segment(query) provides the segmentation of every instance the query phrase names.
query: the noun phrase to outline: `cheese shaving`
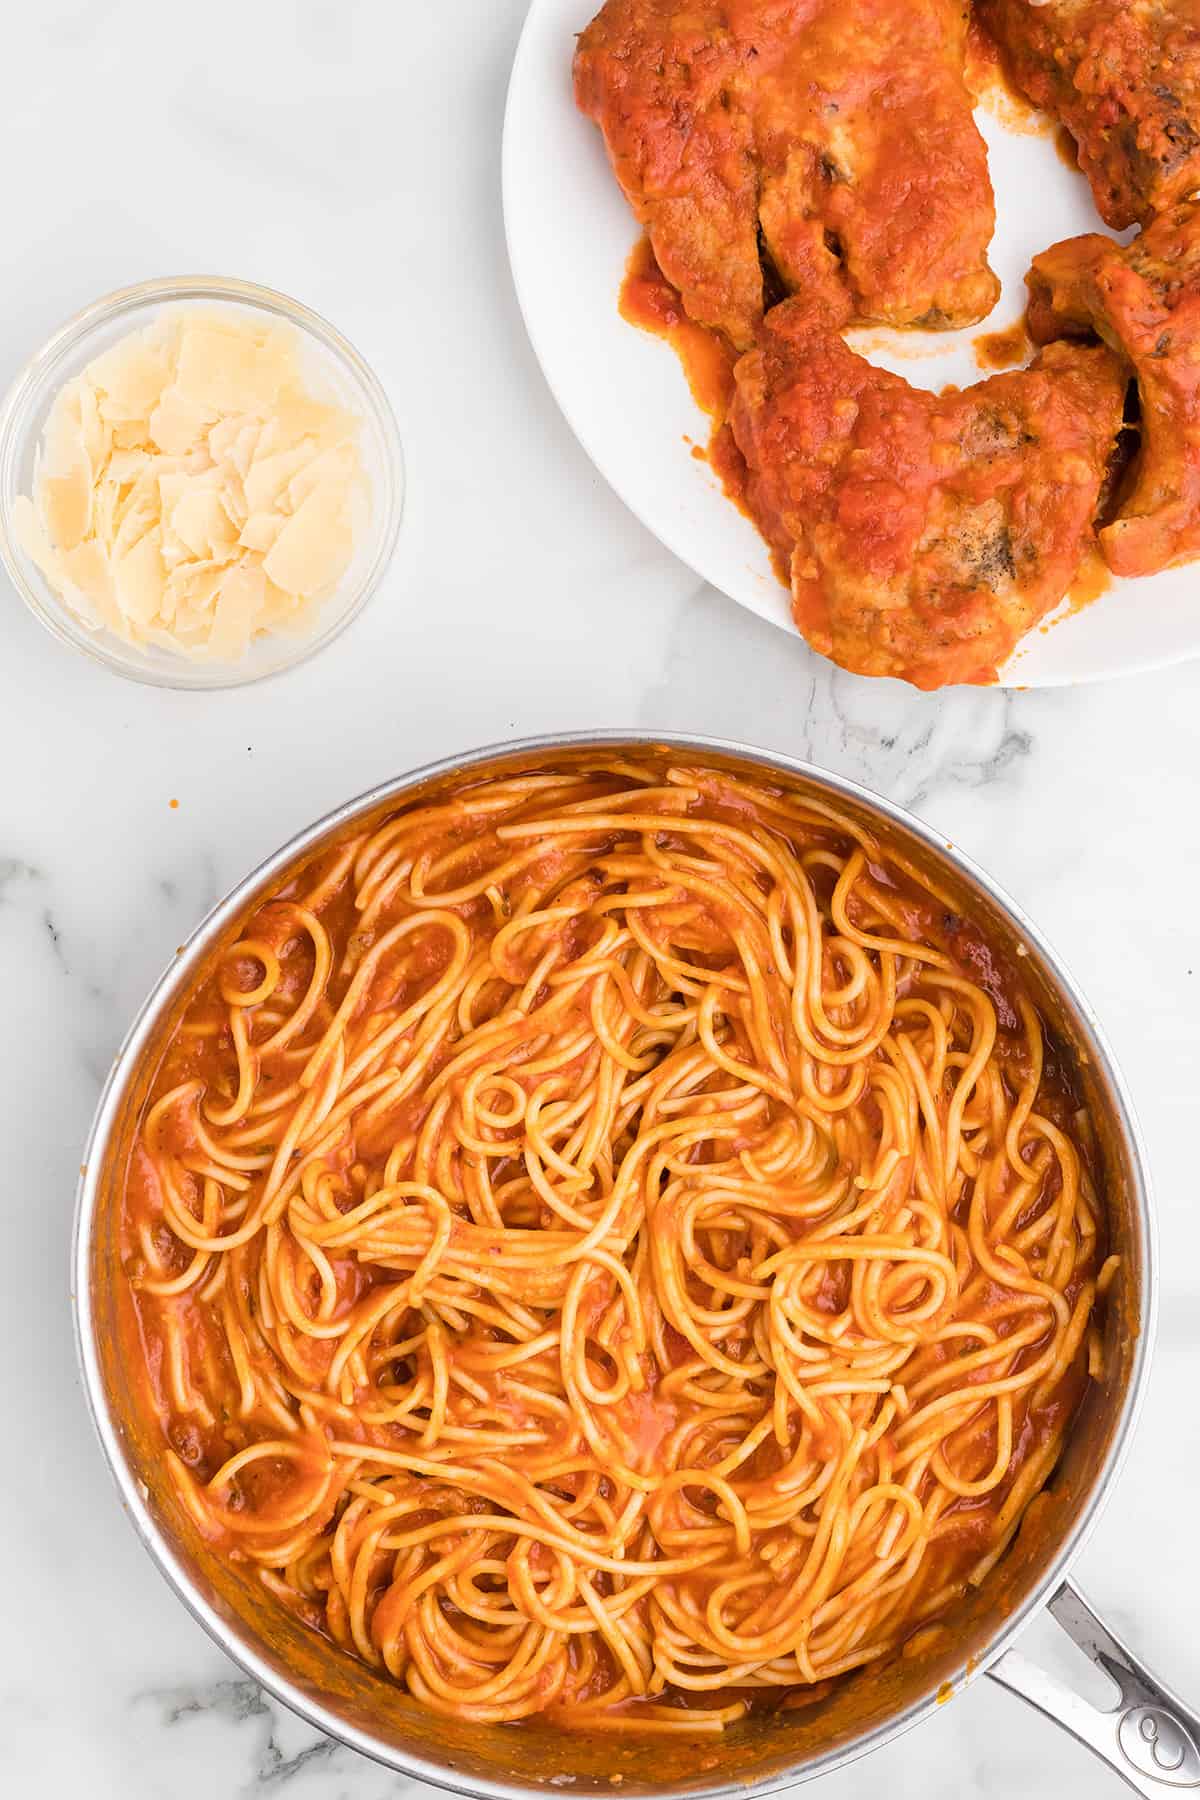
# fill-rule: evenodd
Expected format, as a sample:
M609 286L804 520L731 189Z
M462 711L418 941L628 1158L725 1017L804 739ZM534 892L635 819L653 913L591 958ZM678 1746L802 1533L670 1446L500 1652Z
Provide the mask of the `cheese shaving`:
M256 637L304 628L344 575L368 520L369 491L358 447L359 418L312 395L303 378L297 332L234 313L177 311L107 349L58 393L48 418L30 495L16 500L13 518L18 540L71 612L90 630L108 629L136 646L157 645L190 657L236 661Z

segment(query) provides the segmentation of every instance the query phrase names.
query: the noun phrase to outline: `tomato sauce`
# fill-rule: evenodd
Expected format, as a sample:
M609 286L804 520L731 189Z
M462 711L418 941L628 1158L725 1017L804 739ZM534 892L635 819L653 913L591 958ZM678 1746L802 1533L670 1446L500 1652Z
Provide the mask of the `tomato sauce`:
M692 456L708 462L720 481L727 497L745 512L747 467L726 420L733 395L737 353L722 334L707 328L688 318L679 293L660 270L648 238L641 238L631 253L620 292L619 309L624 320L665 340L676 350L694 400L711 421L708 446L693 445Z
M977 102L1010 131L1027 136L1046 136L1052 131L1051 122L1043 112L1031 103L1021 91L1007 68L1002 51L974 15L970 23L965 73L968 87Z
M226 1252L228 1273L211 1294L201 1284L173 1295L145 1292L134 1296L142 1380L186 1481L203 1486L232 1456L263 1441L264 1454L242 1461L208 1509L210 1540L233 1558L244 1553L237 1533L308 1506L306 1530L319 1535L340 1502L336 1485L325 1491L326 1442L420 1455L422 1419L387 1417L387 1390L414 1382L420 1306L394 1340L367 1338L371 1378L351 1404L325 1389L337 1333L297 1340L273 1296L287 1285L271 1281L276 1266L286 1271L297 1252L290 1232L262 1233L254 1251L235 1244ZM848 912L868 930L881 916L898 936L941 950L993 1003L999 1033L993 1055L1000 1081L1011 1100L1027 1078L1032 1052L1022 1023L1022 1003L1034 1004L1017 957L922 878L920 867L879 851L857 872ZM274 1051L280 1081L291 1081L350 988L390 916L356 903L355 880L335 847L302 870L246 924L248 943L268 947L281 966L275 993L262 1006L257 1039L260 1053L281 1012L302 1005L316 960L296 902L319 915L331 944L322 1013L308 1026L304 1049ZM130 1281L184 1275L193 1259L187 1243L175 1243L168 1228L172 1203L200 1222L204 1216L203 1127L198 1138L185 1122L196 1110L168 1104L131 1153L123 1207L121 1258ZM714 770L685 768L682 803L653 822L653 849L684 859L689 851L688 818L801 839L820 908L826 908L837 869L855 854L855 837L833 815L783 824L794 798L768 782L755 787ZM1048 1395L1023 1397L1015 1409L1015 1444L1001 1483L987 1494L953 1498L942 1515L946 1527L929 1544L922 1570L922 1595L959 1579L994 1540L996 1514L1030 1459L1043 1459L1070 1421L1087 1381L1083 1346ZM667 1322L641 1363L643 1384L612 1401L608 1433L632 1466L645 1475L676 1468L697 1407L675 1372L693 1358L689 1339ZM455 1446L471 1437L459 1427L541 1438L540 1455L554 1453L558 1394L542 1407L517 1364L494 1365L491 1355L510 1325L439 1327L457 1357L470 1404L456 1400ZM238 1059L234 1031L220 1025L221 995L255 990L262 973L253 953L228 954L198 988L155 1076L154 1100L185 1080L202 1080L212 1096L238 1092ZM426 993L449 966L449 939L431 923L396 940L359 997L353 1055L371 1040L362 1023L380 1014L380 1023ZM541 851L504 885L504 892L454 903L480 946L548 883L564 883L552 897L582 895L585 910L596 850L590 841L575 851L577 868L561 844ZM419 1097L405 1097L351 1142L319 1152L336 1178L330 1199L342 1213L358 1206L398 1143L423 1128ZM440 870L424 883L428 894L495 867L514 840L498 840L493 828L442 822L410 844L408 865ZM396 1283L406 1256L365 1235L355 1250L329 1238L323 1277L335 1285L324 1325L340 1325L363 1300ZM672 950L695 969L729 963L737 910L706 890L679 897L680 917L671 923ZM759 1226L719 1219L703 1228L702 1258L682 1273L702 1309L712 1305L709 1287L715 1269L742 1277L763 1253ZM577 1295L590 1378L601 1390L622 1379L620 1334L606 1335L614 1290L599 1270ZM1042 1022L1044 1055L1036 1108L1073 1136L1081 1162L1090 1165L1090 1139L1071 1126L1082 1105L1071 1059ZM827 1341L823 1320L848 1322L857 1298L855 1269L847 1258L825 1260L808 1277L800 1298L812 1322L814 1345ZM608 1464L542 1481L551 1503L616 1507L621 1492ZM784 1690L706 1689L697 1699L672 1690L664 1704L684 1708L809 1705L825 1688L790 1698ZM752 1488L772 1479L796 1452L796 1437L778 1442L773 1428L755 1440L731 1478ZM408 1600L398 1575L390 1599L373 1573L363 1617L379 1642L406 1629ZM607 804L626 787L625 771L607 765L588 781L562 787L559 806L592 803L607 842ZM232 1344L263 1380L263 1394L282 1393L273 1379L286 1372L288 1395L303 1404L281 1419L260 1407L245 1413ZM989 1415L947 1453L965 1481L991 1468L997 1447L997 1425ZM959 1321L979 1313L1002 1339L1020 1320L1004 1288L979 1278ZM836 1464L846 1453L846 1433L836 1411L819 1407L807 1424L809 1451L821 1463ZM904 1382L913 1387L955 1360L964 1347L961 1335L916 1346ZM707 1531L723 1515L720 1493L701 1481L688 1491L687 1531ZM344 1647L344 1602L315 1605L312 1594L294 1594L292 1603L314 1628L326 1630ZM1057 1203L1064 1189L1056 1170L1038 1184L1017 1231L1034 1228L1042 1212ZM712 1436L709 1469L734 1452L745 1437L744 1407ZM752 1329L736 1315L721 1332L722 1354L753 1364ZM1072 1307L1094 1274L1104 1244L1093 1238L1062 1291ZM561 1227L533 1194L505 1216L505 1227ZM921 1297L922 1276L888 1275L896 1320ZM267 1108L236 1138L251 1159L275 1128ZM585 957L597 925L583 918L562 925L572 958ZM877 1441L886 1460L903 1453L905 1400ZM455 1518L510 1506L487 1491L461 1496ZM701 1567L689 1578L697 1604L706 1603L725 1566ZM837 1169L852 1178L857 1166L852 1143L830 1159L830 1203L838 1198ZM447 1243L469 1242L480 1228L457 1207ZM820 1506L812 1497L795 1502L801 1535L819 1525ZM900 958L902 994L922 988L916 959ZM612 1671L603 1645L597 1648L594 1679L597 1693L611 1685ZM505 1066L528 1093L541 1079L516 1057ZM1013 1360L1017 1370L1037 1360L1048 1337L1023 1345ZM295 1287L305 1309L318 1299L315 1268ZM988 1368L967 1366L957 1379L968 1388L988 1379ZM715 1151L710 1138L688 1151L690 1163L705 1164ZM602 1601L611 1594L610 1573L597 1570L591 1592ZM863 1109L857 1128L879 1128L879 1103ZM667 1239L676 1228L665 1201L655 1233ZM568 1093L577 1056L564 1058L558 1072ZM969 1183L954 1219L960 1233L970 1211ZM748 1369L746 1385L756 1407L762 1370ZM514 1481L523 1474L524 1445L510 1455ZM499 1193L507 1155L493 1161L492 1182ZM240 1308L241 1329L227 1338L225 1317ZM511 809L540 817L541 796ZM785 1204L774 1222L787 1242L790 1219ZM655 763L646 792L657 792L665 770ZM287 1338L288 1369L269 1339ZM536 945L513 977L538 964ZM545 1547L533 1550L535 1568L548 1566ZM185 1151L191 1167L168 1166ZM449 1619L453 1596L446 1597L440 1617ZM819 1231L818 1223L796 1225L800 1233ZM535 1280L527 1302L540 1305Z
M985 371L993 372L1023 365L1028 360L1032 345L1023 318L1003 330L981 334L972 341L976 364Z

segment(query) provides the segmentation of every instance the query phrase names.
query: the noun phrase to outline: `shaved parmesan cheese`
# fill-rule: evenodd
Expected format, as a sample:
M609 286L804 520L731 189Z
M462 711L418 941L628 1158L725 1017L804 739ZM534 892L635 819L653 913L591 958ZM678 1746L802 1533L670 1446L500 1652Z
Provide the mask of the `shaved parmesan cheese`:
M265 419L276 408L282 389L293 373L293 347L282 331L272 326L257 327L216 317L197 316L183 322L175 374L175 386L182 397L199 408L211 408L214 416L249 413Z
M91 470L86 456L81 449L78 458L60 472L45 472L42 487L42 511L48 535L53 543L64 548L76 547L87 535L91 518L92 492Z
M118 605L122 613L140 625L151 624L160 613L165 579L161 551L161 533L157 527L148 531L116 565L114 570Z
M303 588L312 593L321 593L332 587L347 568L352 550L346 500L341 484L324 484L310 493L287 521L261 564L267 576L286 592L298 592Z
M218 588L210 642L211 653L224 659L233 660L243 654L255 629L266 599L266 578L261 567L237 566L224 574Z
M94 394L101 417L111 422L146 420L156 407L170 378L170 364L165 345L150 341L143 334L123 340L93 361L86 372L86 384Z
M90 540L63 554L61 561L62 578L67 590L78 594L81 603L94 611L97 623L110 627L120 617L113 586L112 571L97 543Z
M308 497L318 491L338 489L343 495L355 476L355 449L353 444L342 443L321 453L301 466L288 482L288 501L293 510L297 510Z
M273 512L257 512L248 517L241 531L238 541L242 546L265 553L271 549L285 522L284 516Z
M238 533L223 506L221 497L215 489L202 487L194 478L189 484L189 488L176 503L171 516L171 527L198 561L217 555L236 541Z
M246 503L252 513L273 507L298 472L323 452L302 445L268 455L260 451L251 464L243 480L243 487Z
M294 331L239 314L191 311L171 314L108 349L59 392L47 422L30 497L19 499L13 514L19 543L72 612L91 630L109 629L135 645L154 644L193 657L237 660L257 635L307 627L317 606L341 580L366 527L370 496L358 446L359 418L311 393L305 385Z

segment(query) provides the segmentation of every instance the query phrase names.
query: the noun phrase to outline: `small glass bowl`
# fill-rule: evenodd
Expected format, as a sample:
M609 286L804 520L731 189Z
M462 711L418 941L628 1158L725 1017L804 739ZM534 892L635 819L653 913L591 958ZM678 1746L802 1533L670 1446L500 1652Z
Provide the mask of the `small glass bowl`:
M0 407L0 560L35 617L57 638L114 672L143 683L177 689L211 689L238 686L266 678L307 660L344 630L376 590L392 556L400 526L404 493L403 453L395 419L381 384L353 346L330 324L302 304L278 292L233 278L181 277L152 280L99 299L60 328L19 374ZM252 642L237 663L193 659L156 646L137 647L104 629L91 630L71 612L17 542L13 530L13 506L19 495L32 495L36 453L53 403L62 386L117 340L152 323L165 309L191 304L265 316L291 324L300 335L304 368L314 392L362 418L359 448L371 493L370 520L351 564L336 589L299 633L275 631Z

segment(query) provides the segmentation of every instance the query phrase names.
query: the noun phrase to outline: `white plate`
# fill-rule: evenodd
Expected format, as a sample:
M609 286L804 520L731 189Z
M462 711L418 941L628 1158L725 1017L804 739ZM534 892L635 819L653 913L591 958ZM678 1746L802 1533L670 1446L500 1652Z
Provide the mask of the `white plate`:
M513 67L504 129L503 194L506 233L516 289L533 346L557 401L586 452L630 508L662 542L706 580L760 616L792 631L786 593L773 575L765 547L750 523L725 499L709 467L689 454L690 442L707 442L707 422L693 401L671 346L621 320L617 294L638 229L609 168L600 133L573 105L571 70L575 37L597 10L600 0L532 0ZM1003 284L1002 296L988 322L951 335L868 330L851 338L872 359L931 389L981 379L971 348L976 335L1010 326L1024 311L1024 276L1034 253L1063 237L1101 228L1085 181L1061 162L1049 136L1015 132L981 110L980 123L988 142L999 219L990 259ZM1081 682L1165 665L1200 653L1200 576L1187 566L1133 582L1117 582L1090 606L1031 631L1001 675L1005 686L1047 686Z

